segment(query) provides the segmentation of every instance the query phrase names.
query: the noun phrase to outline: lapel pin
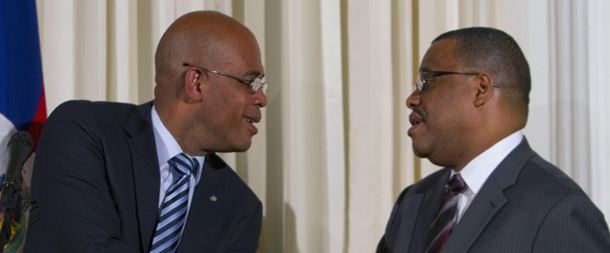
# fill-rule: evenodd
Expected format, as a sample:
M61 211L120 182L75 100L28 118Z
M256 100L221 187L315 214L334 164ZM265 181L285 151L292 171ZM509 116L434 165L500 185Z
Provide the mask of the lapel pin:
M217 201L217 197L215 196L211 196L210 199L210 201L215 202Z

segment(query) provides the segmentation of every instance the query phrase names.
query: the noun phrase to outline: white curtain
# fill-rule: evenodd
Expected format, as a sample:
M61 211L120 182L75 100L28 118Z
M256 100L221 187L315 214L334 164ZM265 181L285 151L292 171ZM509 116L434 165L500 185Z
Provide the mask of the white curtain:
M153 55L160 36L177 17L190 11L204 9L221 11L239 20L253 31L260 44L269 88L267 94L269 102L250 150L243 154L221 154L257 194L265 206L260 252L373 252L383 232L395 199L402 189L438 168L426 160L414 157L406 131L410 125L405 100L410 93L419 62L433 38L446 31L469 26L492 26L506 31L518 41L529 61L533 80L529 121L524 133L538 154L559 166L577 181L606 215L610 216L609 186L603 180L610 178L610 141L609 88L605 74L610 67L610 36L606 27L610 20L610 3L603 0L578 1L420 0L164 0L139 1L103 0L37 0L47 108L50 113L58 104L70 99L82 99L142 103L153 99L154 75Z

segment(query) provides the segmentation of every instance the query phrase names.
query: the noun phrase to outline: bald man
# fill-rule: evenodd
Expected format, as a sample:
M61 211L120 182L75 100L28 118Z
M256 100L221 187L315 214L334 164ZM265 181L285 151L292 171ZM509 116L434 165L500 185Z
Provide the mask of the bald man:
M603 215L576 183L556 167L542 158L532 150L522 132L527 120L530 86L529 66L521 50L513 38L500 30L489 28L467 28L444 33L434 40L422 60L415 90L407 99L406 104L413 111L409 118L412 126L408 131L416 156L428 158L432 163L445 167L412 185L400 194L389 219L385 233L378 246L377 252L449 252L454 253L479 252L610 252L610 235Z
M230 17L216 12L200 11L183 15L171 25L161 39L155 56L156 74L155 98L152 102L136 105L105 102L71 101L58 106L48 119L39 142L32 180L32 204L25 248L26 252L255 252L258 247L262 216L262 204L248 186L214 152L241 152L249 149L253 137L258 131L255 126L261 119L261 108L266 105L264 70L257 41L251 31Z

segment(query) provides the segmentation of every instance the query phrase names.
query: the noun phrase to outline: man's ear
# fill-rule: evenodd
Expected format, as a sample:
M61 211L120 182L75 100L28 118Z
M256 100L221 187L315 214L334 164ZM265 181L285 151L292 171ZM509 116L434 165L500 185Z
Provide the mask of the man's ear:
M207 75L197 68L192 67L185 72L184 83L185 93L189 100L197 102L201 101L202 97L202 90L201 83L207 81Z
M476 80L477 80L476 94L475 96L474 103L476 107L484 105L491 98L494 91L494 83L493 78L489 74L484 72L478 75Z

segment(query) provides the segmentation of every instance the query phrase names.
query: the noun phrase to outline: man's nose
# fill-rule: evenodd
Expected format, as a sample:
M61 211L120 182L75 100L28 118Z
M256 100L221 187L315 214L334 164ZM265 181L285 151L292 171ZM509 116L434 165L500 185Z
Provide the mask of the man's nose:
M406 106L410 109L414 109L413 108L419 105L420 101L420 92L417 90L416 90L407 98L406 102Z

